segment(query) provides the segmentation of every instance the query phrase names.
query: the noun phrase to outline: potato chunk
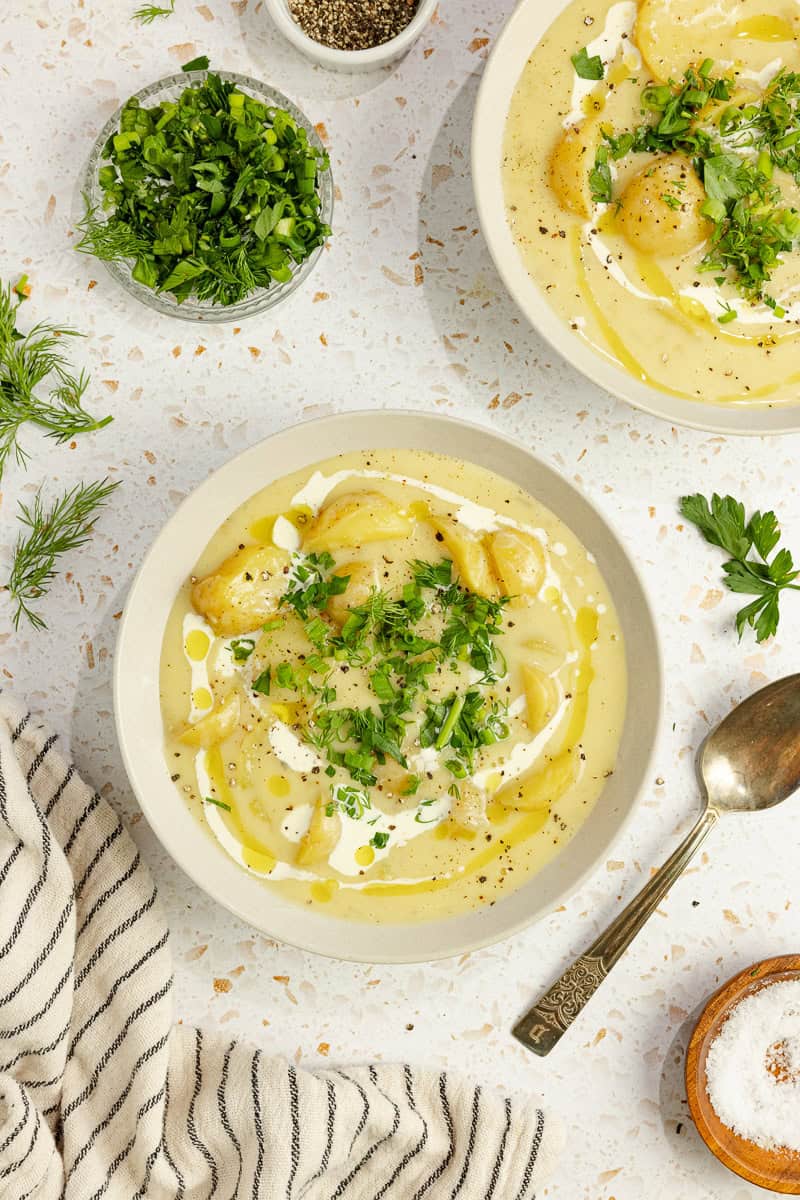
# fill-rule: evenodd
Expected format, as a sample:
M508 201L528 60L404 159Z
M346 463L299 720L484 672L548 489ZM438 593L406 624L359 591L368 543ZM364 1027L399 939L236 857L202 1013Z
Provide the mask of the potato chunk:
M473 833L486 829L489 823L486 814L486 797L476 786L465 780L458 783L458 795L453 801L450 811L450 819L459 829L469 833Z
M507 528L493 533L489 539L489 552L502 593L512 597L512 606L530 605L534 601L542 585L545 574L545 552L537 538L521 530Z
M695 249L707 239L711 226L700 210L706 198L705 190L689 160L680 154L673 154L643 168L628 183L620 199L622 207L617 217L617 226L633 247L644 254L662 257L683 255ZM667 199L676 202L672 207Z
M715 60L715 74L721 73L735 59L737 71L757 76L776 60L796 54L796 41L800 32L800 14L795 0L718 0L711 4L706 0L640 0L635 32L635 40L654 79L663 82L681 80L688 63L698 66L707 56Z
M279 599L286 587L286 575L290 560L287 552L272 546L249 546L237 551L222 563L215 572L193 584L191 596L194 608L206 618L216 633L221 636L233 636L256 630L268 617L276 612Z
M363 491L341 495L325 505L303 541L303 552L319 552L354 547L370 543L407 537L411 531L413 522L391 499L377 492Z
M549 164L549 182L562 208L583 218L589 217L593 206L589 181L589 175L594 163L600 136L600 127L598 121L584 121L579 125L568 128L562 135L553 150Z
M529 811L549 809L574 782L578 775L579 758L577 753L562 752L543 766L534 769L511 781L498 790L492 800L507 808Z
M321 795L317 801L309 828L299 844L296 859L297 864L303 866L312 865L328 858L338 842L341 832L341 819L339 813L334 810L329 816L327 811L329 800Z
M448 516L432 515L431 523L453 560L462 584L471 591L487 598L497 598L498 592L497 584L493 574L482 536L471 531Z
M523 687L526 700L526 713L525 720L530 732L536 733L543 729L552 718L558 708L558 689L553 679L538 668L527 663L522 665L522 673Z
M326 608L327 613L340 629L348 618L350 609L362 605L368 601L372 592L378 588L378 577L376 564L356 561L337 566L334 573L339 576L349 576L349 583L344 593L329 597Z
M220 708L213 711L185 730L180 735L179 740L186 745L207 748L220 742L231 735L237 727L240 717L240 700L238 695L234 693L227 698Z

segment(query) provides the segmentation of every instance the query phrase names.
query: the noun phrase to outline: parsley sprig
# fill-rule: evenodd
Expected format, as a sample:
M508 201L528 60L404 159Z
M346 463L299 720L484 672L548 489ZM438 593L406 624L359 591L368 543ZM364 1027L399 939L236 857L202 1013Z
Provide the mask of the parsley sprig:
M775 513L757 511L746 520L744 505L729 495L721 497L714 492L710 502L700 493L681 498L680 507L681 514L696 526L707 541L725 551L730 557L723 565L726 586L735 593L753 595L757 598L738 611L736 619L736 629L741 639L746 625L755 630L757 642L762 642L775 633L779 623L779 598L783 590L800 590L795 581L800 573L795 567L790 551L784 547L771 557L780 539L780 530Z

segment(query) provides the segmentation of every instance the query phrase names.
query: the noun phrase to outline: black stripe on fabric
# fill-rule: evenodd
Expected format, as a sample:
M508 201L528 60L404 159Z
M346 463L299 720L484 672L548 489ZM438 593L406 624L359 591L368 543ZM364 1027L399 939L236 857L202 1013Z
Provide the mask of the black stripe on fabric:
M257 1050L253 1053L251 1064L251 1090L253 1099L254 1115L254 1121L258 1150L256 1168L253 1179L252 1200L259 1200L260 1183L263 1166L264 1151L263 1136L263 1128L261 1116L261 1106L259 1092L258 1061L261 1055L261 1051Z
M216 1193L219 1181L216 1161L205 1144L198 1135L195 1120L195 1105L201 1089L202 1083L201 1057L202 1049L202 1032L196 1028L195 1035L194 1085L187 1116L187 1132L192 1145L199 1151L210 1169L211 1177L211 1184L208 1195L212 1198Z
M4 883L8 873L24 847L24 843L19 839L11 851L0 872L0 887Z
M55 1001L72 975L74 965L70 962L64 974L45 1004L41 1009L22 1024L8 1030L0 1030L0 1040L4 1040L14 1038L27 1031L43 1017L47 1014Z
M153 955L166 946L169 939L168 931L165 931L159 940L150 947L139 959L136 963L115 980L108 992L104 1001L87 1020L72 1040L70 1052L72 1054L81 1039L94 1023L111 1005L120 987L132 977Z
M334 1135L336 1113L337 1111L336 1090L331 1080L326 1080L328 1104L326 1144L318 1170L304 1184L301 1196L307 1195L312 1185L324 1174L328 1167L332 1150Z
M62 1030L55 1039L46 1046L33 1048L27 1048L21 1051L12 1059L8 1062L0 1066L0 1073L7 1073L23 1059L27 1057L42 1057L56 1049L67 1036L70 1029L70 1022L69 1020Z
M0 1178L5 1178L14 1173L26 1163L33 1151L38 1139L42 1123L38 1112L34 1107L34 1126L32 1136L27 1149L23 1155L18 1159L7 1164L0 1172Z
M162 1131L162 1143L165 1159L175 1175L178 1188L174 1200L184 1200L185 1192L185 1181L182 1173L170 1153L167 1141L167 1132L169 1116L170 1090L168 1074L165 1086L165 1108Z
M2 760L0 760L0 817L8 830L16 836L16 831L12 829L11 825L8 819L7 810L7 794L5 784L5 780L2 768Z
M97 947L76 978L75 985L76 990L81 986L87 976L108 948L119 937L126 932L148 911L155 905L157 894L154 887L149 897L134 913L130 915L113 930Z
M172 982L170 978L161 988L144 1001L130 1014L114 1040L98 1061L86 1086L80 1094L62 1110L62 1125L80 1107L94 1090L102 1073L126 1037L133 1024L150 1009L168 995Z
M363 1131L366 1125L369 1113L369 1101L365 1091L360 1084L342 1071L338 1070L336 1073L358 1091L361 1097L363 1107L362 1114L352 1138L349 1152L351 1154L358 1138Z
M145 1162L145 1170L143 1179L139 1189L135 1194L132 1200L143 1200L147 1193L149 1185L152 1169L163 1148L161 1140L148 1156Z
M45 816L49 818L72 778L75 771L75 767L74 763L70 763L63 779L49 801L45 809Z
M543 1137L545 1121L543 1110L537 1110L537 1126L532 1143L530 1155L525 1170L521 1187L515 1200L523 1200L532 1180L533 1172ZM510 1122L510 1101L506 1101Z
M74 901L71 895L60 916L52 935L47 945L42 949L27 973L15 986L10 992L0 998L0 1008L16 997L37 973L40 967L52 950L64 929L73 910Z
M41 824L42 836L41 852L42 856L41 870L36 882L30 889L25 901L22 906L14 926L6 942L0 949L0 961L6 956L15 944L37 898L44 887L48 877L52 842L49 828L36 807L37 815Z
M220 1118L223 1128L228 1135L237 1153L238 1159L238 1170L236 1182L231 1195L235 1198L239 1193L243 1167L243 1159L241 1145L238 1138L231 1125L227 1108L227 1088L231 1055L236 1044L232 1042L228 1047L224 1056L220 1080L217 1090L217 1101Z
M26 780L29 786L34 776L43 764L50 750L58 739L58 735L52 734L44 742L41 749L34 758L27 772Z
M347 1177L343 1180L332 1195L330 1200L337 1200L382 1145L396 1135L400 1122L400 1109L383 1090L377 1083L377 1073L374 1067L370 1065L369 1072L371 1081L376 1090L384 1097L394 1109L394 1115L393 1126L390 1132L385 1134L372 1144Z
M428 1137L428 1126L425 1119L416 1106L413 1090L412 1074L410 1067L406 1064L404 1072L407 1099L410 1108L419 1118L424 1128L420 1138L414 1147L406 1153L395 1169L392 1175L376 1195L374 1200L379 1200L392 1186L403 1171L409 1164L425 1147Z
M507 1098L504 1105L506 1120L497 1155L490 1180L488 1197L493 1195L497 1185L504 1156L506 1143L511 1121L511 1101Z
M6 1137L0 1146L0 1154L4 1153L24 1127L30 1113L30 1100L24 1090L21 1092L22 1100L22 1114L18 1123L15 1127Z
M100 803L100 798L98 793L94 793L88 804L74 822L72 830L63 847L64 853L68 857L80 832L89 816L93 813Z
M120 836L123 832L122 826L118 823L112 831L105 839L98 848L93 858L85 870L83 875L74 890L76 898L80 897L89 879L95 868L113 844Z
M105 1181L100 1188L93 1193L91 1200L98 1200L106 1193L116 1171L128 1155L135 1144L139 1133L139 1123L161 1100L166 1092L163 1086L159 1091L148 1099L138 1110L136 1120L136 1130L131 1138L108 1167Z
M451 1194L451 1200L455 1200L463 1187L472 1161L479 1117L481 1086L476 1086L474 1092L472 1114L468 1139L468 1143L461 1174ZM492 1196L495 1187L493 1183L491 1189L487 1196L487 1200Z
M82 936L98 911L134 874L141 862L140 854L137 850L131 863L125 872L117 878L113 884L106 889L96 901L87 914L76 933L76 942Z
M444 1159L423 1185L415 1194L413 1200L417 1200L429 1190L445 1171L454 1157L455 1152L454 1131L451 1113L446 1092L446 1073L442 1072L439 1078L439 1091L443 1114L449 1137L449 1149Z
M16 728L12 731L11 736L12 744L16 742L27 725L31 715L29 711L22 719Z
M66 1171L67 1183L77 1168L92 1148L97 1138L108 1126L122 1108L131 1092L140 1069L144 1065L167 1045L169 1038L168 1033L149 1046L139 1057L133 1067L127 1083L102 1120L83 1143L78 1153Z
M17 1082L23 1087L27 1089L47 1088L55 1086L62 1082L62 1073L60 1073L52 1079L46 1080L38 1080L18 1079Z
M290 1156L290 1172L287 1187L287 1200L291 1200L296 1175L299 1164L300 1146L299 1100L298 1089L296 1068L290 1064L288 1070L290 1105L290 1116L292 1129L291 1133Z

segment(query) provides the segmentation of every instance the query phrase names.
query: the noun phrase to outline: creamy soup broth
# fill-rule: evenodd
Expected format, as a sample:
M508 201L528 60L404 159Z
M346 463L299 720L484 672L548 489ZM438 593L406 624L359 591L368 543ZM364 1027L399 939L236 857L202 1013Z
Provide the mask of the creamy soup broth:
M681 81L687 68L713 58L715 71L732 79L731 103L757 102L779 70L799 68L800 5L791 0L576 0L556 19L530 57L514 93L506 125L503 167L508 219L529 272L576 336L641 380L680 397L736 404L795 402L800 378L800 254L795 248L775 270L767 290L785 312L779 320L767 303L744 299L733 283L697 269L708 247L711 222L693 215L706 196L690 161L655 191L667 197L650 245L631 242L624 229L628 220L639 230L639 197L625 187L660 161L660 156L634 152L612 163L614 203L593 203L588 179L604 129L618 135L647 119L640 107L643 88L650 82ZM570 59L582 47L605 60L605 77L598 81L579 78ZM800 192L793 176L776 169L772 178L789 207L800 208ZM702 123L716 139L725 102L713 106Z
M237 510L212 537L193 574L181 591L170 616L162 648L161 695L169 769L182 799L244 869L264 879L266 904L270 888L334 915L376 922L430 920L481 907L522 884L552 859L585 821L614 765L625 709L626 679L624 647L614 606L596 563L561 521L516 486L476 466L419 451L384 451L343 455L272 483ZM479 749L465 775L457 779L445 765L452 750L419 745L425 703L441 703L469 687L483 673L467 663L439 662L410 717L406 769L389 758L373 767L378 783L360 789L342 766L331 767L324 748L308 742L306 731L322 695L331 707L380 708L366 668L341 659L314 679L336 693L304 694L275 682L281 663L301 664L314 650L292 608L273 608L248 630L246 614L222 615L213 582L201 581L233 555L275 549L282 590L329 511L361 495L374 525L381 503L405 526L400 535L355 546L345 512L345 547L336 548L336 527L328 538L334 571L362 581L357 600L377 588L393 597L403 593L414 560L435 564L456 558L460 538L467 538L473 559L452 571L453 582L495 563L483 548L499 535L519 530L540 549L535 592L502 608L498 678L489 685L475 683L498 714L500 739ZM437 638L444 626L433 591L424 593L432 614L420 620L418 630ZM321 858L309 852L309 831L316 814L324 845ZM253 684L270 668L270 694L254 691ZM202 722L221 713L222 727L206 736ZM362 794L355 808L348 787ZM367 593L359 571L369 571Z

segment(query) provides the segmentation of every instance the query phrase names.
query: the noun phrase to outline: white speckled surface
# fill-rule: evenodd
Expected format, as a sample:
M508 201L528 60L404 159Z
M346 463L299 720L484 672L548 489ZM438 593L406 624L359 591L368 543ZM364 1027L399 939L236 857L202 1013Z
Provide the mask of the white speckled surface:
M21 0L0 28L0 277L29 272L34 292L24 316L71 321L90 335L77 351L93 374L93 405L116 416L112 429L60 450L30 434L31 470L9 469L1 487L0 570L7 565L16 502L46 476L59 487L107 472L124 482L94 544L76 557L43 606L50 632L12 634L7 603L0 595L0 664L5 682L69 735L80 767L126 815L158 881L174 934L178 1016L220 1025L306 1062L400 1057L468 1070L499 1086L539 1091L570 1125L569 1151L546 1195L561 1200L747 1200L757 1194L710 1158L686 1116L681 1057L692 1015L714 986L754 959L799 949L800 909L795 902L800 801L765 816L729 820L617 969L572 1034L549 1060L538 1061L512 1042L507 1029L518 1012L594 935L664 854L698 808L692 748L731 702L765 681L796 669L797 598L787 601L782 637L765 649L737 645L729 624L735 602L719 589L719 555L677 525L675 499L685 490L733 490L752 506L778 505L789 544L800 549L800 502L795 481L799 439L733 441L677 430L628 410L578 377L529 331L502 290L476 227L467 165L470 118L482 61L512 1L442 0L439 18L396 70L369 78L318 73L277 38L254 0L178 0L175 16L144 31L128 21L133 0ZM317 959L268 942L214 907L168 862L139 817L115 747L109 691L116 617L145 548L182 496L235 451L299 417L364 406L438 407L521 438L585 487L634 547L663 623L669 702L656 774L632 831L568 908L495 949L429 967L365 968ZM281 308L241 327L196 328L149 313L117 291L100 266L70 250L77 175L98 127L129 93L206 50L215 65L262 77L282 89L327 129L338 187L337 234L308 285Z

